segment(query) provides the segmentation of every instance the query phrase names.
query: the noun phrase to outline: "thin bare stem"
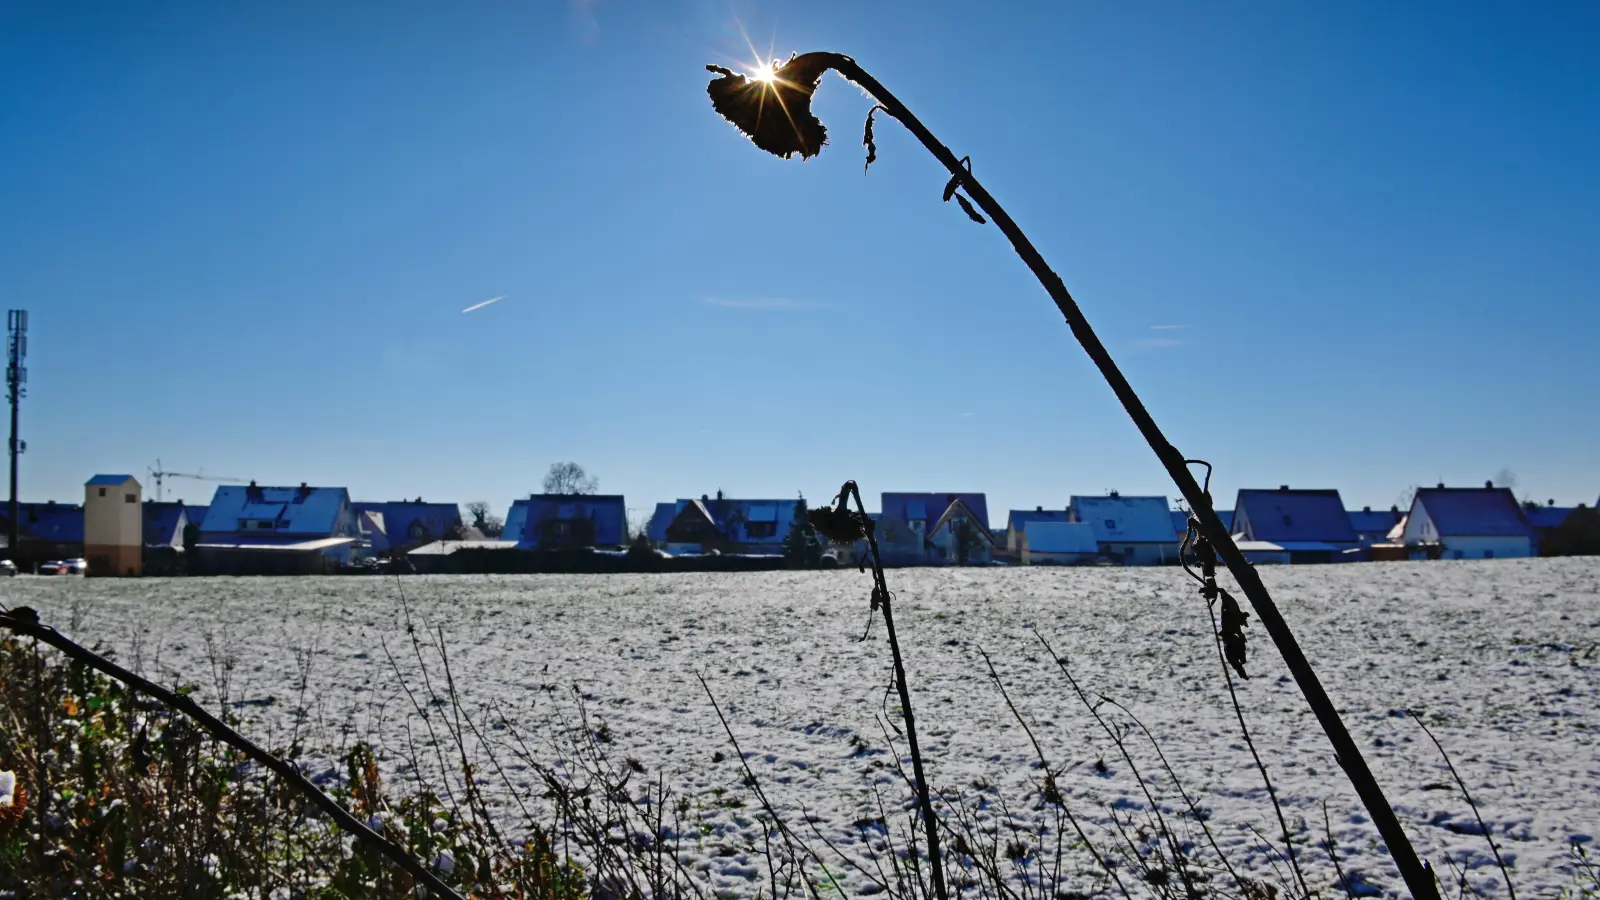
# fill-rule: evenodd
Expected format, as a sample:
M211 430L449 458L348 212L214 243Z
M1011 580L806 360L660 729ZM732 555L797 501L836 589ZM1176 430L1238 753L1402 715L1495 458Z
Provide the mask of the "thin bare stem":
M1206 539L1216 548L1285 661L1293 677L1334 748L1338 760L1367 809L1416 900L1438 900L1438 889L1428 867L1416 852L1369 766L1287 623L1252 566L1246 560L1215 511L1210 498L1186 466L1185 457L1168 440L1096 334L1067 288L1009 214L984 188L969 167L939 141L903 103L850 57L833 53L808 54L807 71L831 68L867 92L887 113L897 118L952 175L952 179L993 221L1052 298L1079 343L1101 373L1182 494Z
M1507 865L1501 854L1489 828L1482 817L1478 806L1471 796L1469 790L1455 767L1448 753L1437 738L1415 711L1411 710L1409 714L1434 744L1440 753L1450 773L1461 790L1466 801L1472 810L1481 832L1489 845L1506 884L1509 897L1514 900L1516 896Z

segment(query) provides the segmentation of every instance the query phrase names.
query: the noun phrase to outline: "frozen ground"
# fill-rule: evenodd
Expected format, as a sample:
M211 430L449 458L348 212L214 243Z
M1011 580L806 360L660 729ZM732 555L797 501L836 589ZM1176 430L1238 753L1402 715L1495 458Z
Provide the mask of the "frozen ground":
M32 605L70 635L115 646L122 661L171 681L176 670L214 694L213 658L236 659L228 691L256 737L281 745L293 726L301 666L309 660L306 706L326 741L346 724L380 742L397 768L411 712L379 641L401 656L410 653L399 607L402 589L415 621L444 630L463 706L472 712L494 699L536 724L559 704L541 685L578 685L614 737L613 747L697 798L707 829L690 850L718 887L753 895L760 861L737 851L753 833L751 810L713 801L742 791L736 762L693 672L704 672L755 768L780 807L814 813L819 829L851 850L863 839L851 823L876 812L869 789L874 782L899 795L880 748L889 662L881 621L863 643L869 577L851 571L735 575L91 581L17 578L0 585L6 603ZM1381 564L1263 569L1264 577L1423 853L1445 870L1447 854L1487 897L1505 893L1486 846L1434 748L1402 711L1419 710L1450 752L1502 848L1522 896L1556 897L1570 882L1570 846L1600 832L1600 683L1600 559ZM1176 570L1037 569L890 571L918 718L934 784L965 792L980 777L999 786L1019 819L1040 821L1032 750L985 675L979 647L989 652L1062 777L1069 804L1103 837L1115 808L1139 816L1144 795L1035 639L1035 628L1066 656L1082 685L1128 705L1156 734L1236 865L1270 874L1276 859L1253 832L1275 835L1271 811L1233 720L1202 603ZM1251 629L1252 681L1240 683L1241 702L1321 888L1333 880L1322 845L1324 801L1345 866L1396 897L1398 880L1310 714L1259 627ZM1165 788L1157 798L1171 814L1183 804ZM1147 745L1136 745L1141 768L1157 768ZM526 772L513 772L516 790L537 790Z

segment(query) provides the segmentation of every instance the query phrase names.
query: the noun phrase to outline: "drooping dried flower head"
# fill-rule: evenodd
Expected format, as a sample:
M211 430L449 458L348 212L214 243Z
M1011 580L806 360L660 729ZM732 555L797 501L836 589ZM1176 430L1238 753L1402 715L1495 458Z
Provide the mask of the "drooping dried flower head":
M865 529L858 512L840 507L829 506L816 508L808 512L808 519L815 530L835 544L847 545L865 537Z
M720 75L709 83L707 90L716 111L733 124L763 150L786 159L798 152L803 159L818 155L826 141L826 127L811 113L810 102L823 73L834 65L835 53L818 52L795 56L780 66L768 65L751 74L739 74L720 66L708 65L707 70Z

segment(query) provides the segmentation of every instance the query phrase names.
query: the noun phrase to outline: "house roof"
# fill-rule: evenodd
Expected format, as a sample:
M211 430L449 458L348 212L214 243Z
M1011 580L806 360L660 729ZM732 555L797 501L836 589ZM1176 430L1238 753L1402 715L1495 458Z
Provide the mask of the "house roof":
M1069 519L1066 509L1056 510L1033 509L1035 510L1012 510L1008 512L1007 529L1019 532L1025 532L1031 523L1040 522L1065 522Z
M950 502L947 507L936 521L933 527L928 529L927 534L931 537L949 525L959 517L963 516L978 525L974 532L982 537L984 541L992 545L996 542L994 536L985 522L958 497Z
M379 516L373 521L372 545L374 550L381 551L391 547L441 539L463 525L459 506L451 503L433 503L410 501L391 501L387 502L357 502L351 504L356 514L375 513Z
M1182 510L1173 510L1171 514L1175 532L1180 536L1180 540L1187 535L1189 512ZM1224 526L1232 533L1233 510L1214 510L1221 520Z
M1098 553L1098 544L1093 527L1086 523L1077 523L1053 520L1033 522L1025 533L1026 547L1033 553L1067 553L1090 554Z
M980 492L952 492L906 493L885 492L881 494L880 511L885 518L907 521L937 521L955 499L959 499L985 528L989 527L985 494Z
M626 544L626 509L624 495L566 495L540 494L531 496L526 502L524 518L520 532L503 531L503 538L517 540L525 547L538 545L538 534L529 527L548 519L564 520L589 519L595 524L594 543L601 546Z
M209 510L209 505L186 505L185 509L187 518L189 522L200 528Z
M685 507L691 505L697 506L715 527L729 537L738 537L729 531L736 523L773 522L774 533L769 536L751 538L747 534L741 542L759 544L780 544L786 539L794 521L794 510L799 498L773 499L711 498L704 497L699 499L680 499L675 502L661 525L661 540L665 540L665 530L682 512ZM657 516L662 515L661 509L668 504L659 504Z
M86 482L86 486L118 486L134 480L132 475L102 474L97 474L91 478Z
M224 485L217 488L201 531L206 535L235 533L243 530L241 521L255 519L275 519L278 523L275 533L291 535L330 535L338 528L340 514L348 504L348 492L345 488L323 487L272 487Z
M353 543L356 538L332 536L307 540L287 540L268 538L226 538L215 541L208 541L197 546L215 550L285 552L311 552Z
M647 528L647 536L651 542L660 543L666 541L666 530L675 516L677 509L677 504L670 502L657 503Z
M1104 496L1072 496L1069 506L1074 521L1089 524L1094 530L1097 542L1142 543L1157 543L1176 544L1179 540L1173 529L1167 498L1163 496L1134 497L1117 495Z
M1387 535L1400 521L1404 517L1404 513L1396 509L1384 510L1373 510L1365 508L1359 511L1353 510L1347 512L1353 530L1360 534L1380 534Z
M1551 529L1559 527L1575 509L1570 507L1552 507L1548 506L1536 507L1529 507L1523 506L1523 511L1531 526L1537 529Z
M147 545L165 545L181 543L182 536L181 532L182 524L186 522L186 508L182 502L169 502L145 501L143 507L142 542Z
M1239 490L1235 511L1235 521L1239 530L1248 527L1251 539L1283 545L1285 541L1305 542L1357 543L1359 539L1337 490L1280 489L1276 490Z
M81 543L84 538L84 514L82 505L50 503L18 503L19 530L22 535L37 540L53 543ZM0 503L0 522L10 526L6 513L9 507Z
M1531 536L1531 528L1520 506L1509 488L1485 487L1481 488L1423 488L1416 492L1414 503L1421 504L1441 537L1486 537Z

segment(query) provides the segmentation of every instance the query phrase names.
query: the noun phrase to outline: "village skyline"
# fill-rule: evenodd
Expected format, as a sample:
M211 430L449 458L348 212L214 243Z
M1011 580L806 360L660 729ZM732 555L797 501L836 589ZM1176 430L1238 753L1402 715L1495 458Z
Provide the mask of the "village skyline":
M1598 80L1586 61L1600 10L1373 3L1215 9L1161 2L1146 16L1088 3L955 4L934 15L916 3L613 2L448 9L367 4L207 4L184 0L160 7L26 5L0 31L0 99L17 125L0 133L0 296L32 316L28 395L21 410L23 500L71 499L86 473L169 467L283 483L344 484L362 498L508 499L534 488L549 460L580 459L608 490L646 499L711 492L820 498L848 477L872 491L951 486L1018 508L1086 492L1171 493L1166 477L1006 241L939 199L945 177L900 129L880 128L877 165L862 174L860 93L830 79L816 103L836 146L804 164L765 157L709 109L703 67L826 47L865 58L977 171L1040 245L1175 445L1215 464L1217 493L1277 483L1338 488L1350 504L1387 508L1409 484L1476 484L1509 467L1535 499L1592 503L1600 331ZM175 484L176 495L199 503L209 492Z

